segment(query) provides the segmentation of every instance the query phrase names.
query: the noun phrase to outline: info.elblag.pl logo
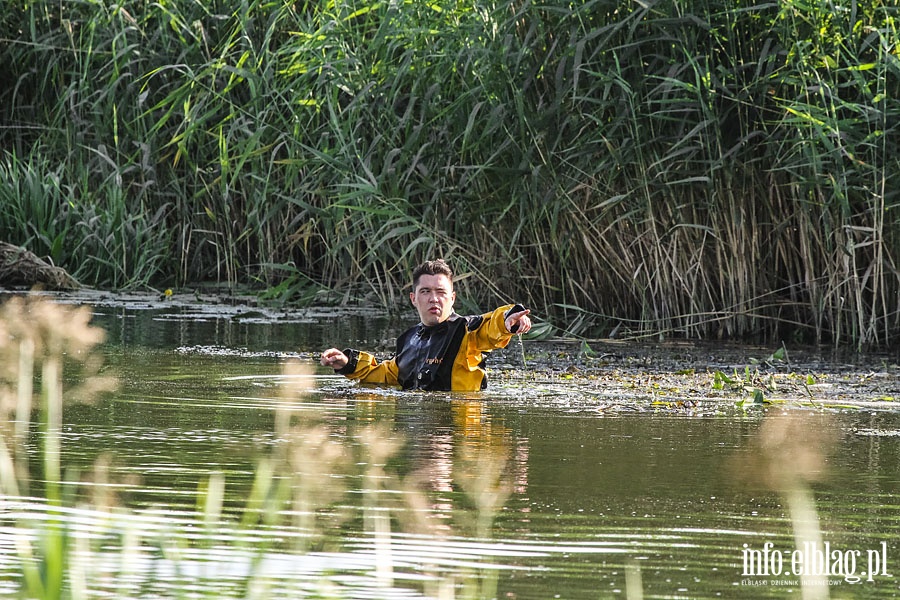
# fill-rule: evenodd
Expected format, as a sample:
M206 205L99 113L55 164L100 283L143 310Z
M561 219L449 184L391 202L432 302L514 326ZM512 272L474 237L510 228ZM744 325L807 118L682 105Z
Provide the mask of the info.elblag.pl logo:
M828 541L821 545L807 541L793 551L777 550L772 542L765 542L761 549L750 548L749 544L743 544L742 559L742 577L772 577L787 576L828 578L839 577L848 583L874 582L877 577L892 577L888 570L887 543L882 541L879 548L862 550L833 548Z

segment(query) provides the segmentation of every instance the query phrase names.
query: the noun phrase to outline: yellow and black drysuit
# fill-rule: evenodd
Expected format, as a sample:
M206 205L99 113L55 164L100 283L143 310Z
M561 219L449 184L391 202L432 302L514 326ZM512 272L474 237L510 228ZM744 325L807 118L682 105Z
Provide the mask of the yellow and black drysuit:
M380 363L369 353L353 349L343 350L350 362L336 372L365 383L398 385L407 390L418 389L433 391L474 391L484 389L488 383L483 366L484 354L492 350L506 347L514 333L507 331L505 320L508 314L525 310L521 305L506 305L486 314L463 317L454 313L445 321L435 326L427 327L421 323L407 330L398 337L395 356Z

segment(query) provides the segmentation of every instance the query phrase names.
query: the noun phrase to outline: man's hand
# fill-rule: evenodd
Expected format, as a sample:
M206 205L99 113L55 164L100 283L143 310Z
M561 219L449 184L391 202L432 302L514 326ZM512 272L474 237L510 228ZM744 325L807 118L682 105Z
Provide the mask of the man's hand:
M528 315L531 311L527 309L519 312L509 314L505 320L505 324L508 331L512 333L521 334L527 333L531 328L532 324Z
M335 348L331 348L322 352L320 361L322 365L338 370L347 365L349 361L348 357L341 351Z

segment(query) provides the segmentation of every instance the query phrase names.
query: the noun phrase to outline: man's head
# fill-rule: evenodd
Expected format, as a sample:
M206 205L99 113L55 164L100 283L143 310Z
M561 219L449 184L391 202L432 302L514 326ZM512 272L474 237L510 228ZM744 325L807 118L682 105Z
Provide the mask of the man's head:
M410 294L410 300L417 311L423 324L427 326L434 326L448 319L453 312L453 304L455 300L455 294L452 281L453 274L448 264L442 259L424 262L413 270L412 274L413 290Z

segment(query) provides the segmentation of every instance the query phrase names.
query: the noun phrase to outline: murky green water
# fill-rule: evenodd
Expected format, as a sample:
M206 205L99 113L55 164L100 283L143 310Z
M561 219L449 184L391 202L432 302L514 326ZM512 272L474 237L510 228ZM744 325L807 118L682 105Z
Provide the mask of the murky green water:
M198 318L185 312L98 307L96 321L111 333L105 349L108 368L122 379L121 390L93 404L66 406L62 462L88 484L75 496L86 501L91 490L101 499L66 512L86 537L109 536L108 552L92 555L89 571L109 573L95 597L242 597L256 594L263 581L274 597L412 598L416 597L579 598L755 598L802 594L791 563L824 576L808 587L833 598L892 597L900 593L900 462L900 416L890 411L740 410L727 405L702 411L604 410L576 388L563 395L501 382L481 395L407 393L353 385L306 359L307 373L283 374L283 365L292 355L346 342L368 348L381 343L400 325L376 318L311 316L280 324L248 318ZM239 523L252 496L256 466L288 444L275 433L278 412L289 415L312 449L294 463L307 472L308 498L324 495L313 520L303 520L303 506L272 527L263 518ZM6 498L0 509L0 594L16 596L18 569L13 518L40 519L47 507L26 498ZM831 559L821 561L795 537L791 514L803 497L813 497L822 542L827 542ZM796 465L807 465L820 476L789 498L771 489L771 478L790 477ZM212 473L220 473L225 486L220 518L204 522L196 506L209 510L207 484ZM99 456L111 465L103 481L89 475ZM393 442L397 452L380 463L371 456ZM123 551L114 531L143 542ZM105 501L131 510L96 511L95 503ZM376 442L364 437L374 423L385 426ZM327 452L343 447L351 457L341 463ZM826 456L818 451L834 436ZM326 437L313 440L313 426Z

